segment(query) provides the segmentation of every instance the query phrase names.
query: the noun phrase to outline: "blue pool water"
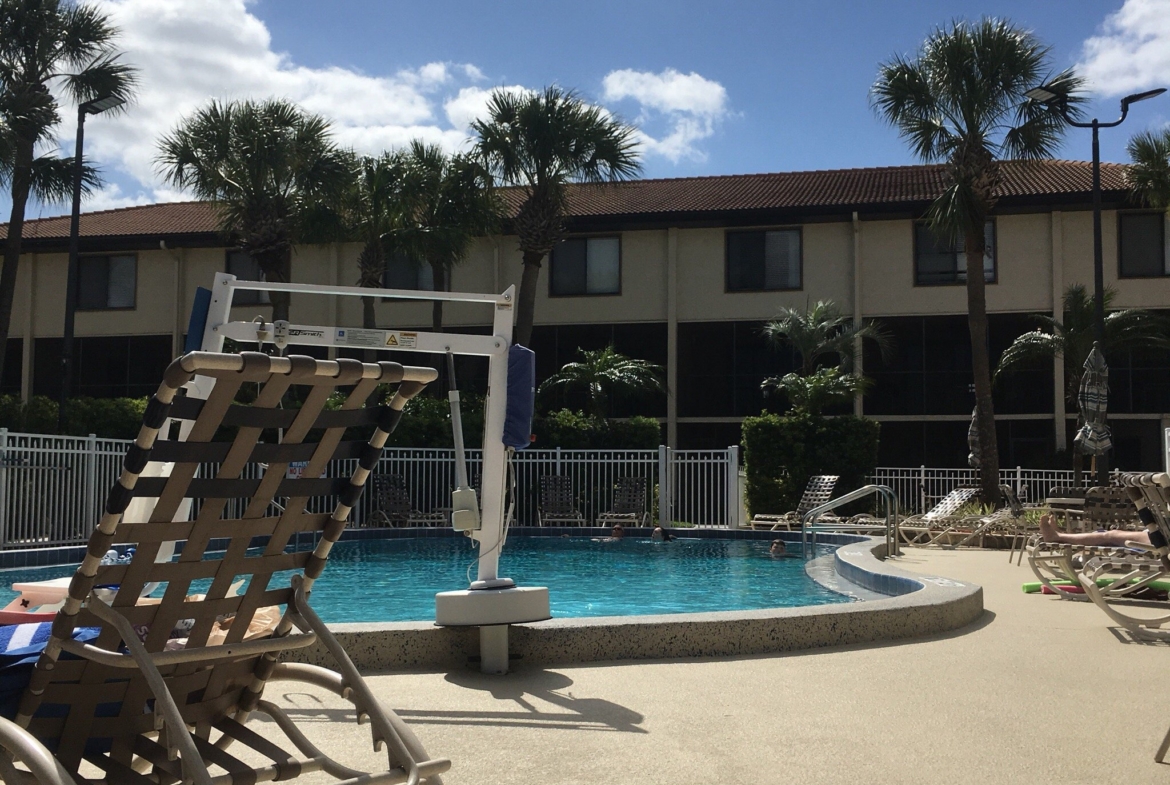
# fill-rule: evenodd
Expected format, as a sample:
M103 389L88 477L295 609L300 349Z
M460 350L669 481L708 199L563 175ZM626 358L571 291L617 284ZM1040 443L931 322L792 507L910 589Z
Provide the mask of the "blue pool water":
M501 557L500 573L523 585L548 585L554 617L610 616L752 609L846 602L851 599L821 587L805 574L803 558L775 559L768 554L768 541L699 539L681 539L666 543L629 539L617 542L599 542L584 538L514 537L508 541ZM461 537L346 541L334 546L324 575L314 586L311 605L326 622L360 622L434 620L434 593L467 587L469 567L474 578L476 552L470 541ZM7 589L12 583L73 575L73 565L0 571L0 597L5 605L14 594ZM207 581L192 584L192 593L206 589ZM287 574L277 574L272 581L287 582Z

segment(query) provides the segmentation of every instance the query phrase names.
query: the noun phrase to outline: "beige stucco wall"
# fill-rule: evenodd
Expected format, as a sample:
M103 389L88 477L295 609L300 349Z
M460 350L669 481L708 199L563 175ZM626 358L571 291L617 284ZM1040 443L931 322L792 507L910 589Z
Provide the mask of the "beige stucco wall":
M799 307L819 299L834 299L846 313L852 312L853 239L851 222L810 223L802 226L803 289L791 292L733 293L725 292L725 231L720 228L679 228L677 313L679 321L768 319L782 306ZM195 287L208 286L226 262L223 247L139 251L136 309L77 313L77 335L167 334L184 331ZM622 289L619 295L549 298L547 262L538 287L535 316L537 324L558 324L663 321L667 320L667 230L643 230L622 233ZM966 295L964 286L914 286L913 221L907 220L861 220L860 231L862 313L871 316L965 313ZM986 290L990 312L1053 310L1051 214L1000 215L997 219L998 281ZM30 321L36 338L62 335L66 257L65 253L26 255L21 266L11 334L23 335ZM515 236L480 238L451 279L455 291L492 292L519 284L522 264ZM1110 210L1102 216L1105 283L1118 291L1116 305L1170 308L1170 278L1117 280L1117 214ZM298 247L292 262L296 282L353 285L358 281L358 243ZM1063 283L1092 285L1092 219L1089 211L1063 212L1058 222L1063 254L1059 261ZM292 311L296 321L315 324L361 325L361 300L326 296L293 296ZM424 327L431 323L431 303L377 302L379 327ZM490 316L484 307L449 303L443 312L446 325L487 325ZM271 315L267 306L240 306L232 315L239 320Z

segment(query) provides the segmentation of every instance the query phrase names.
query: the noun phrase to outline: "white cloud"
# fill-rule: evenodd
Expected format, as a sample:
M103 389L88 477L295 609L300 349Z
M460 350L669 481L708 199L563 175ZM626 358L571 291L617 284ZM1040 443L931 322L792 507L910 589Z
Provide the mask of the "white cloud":
M364 152L378 152L419 137L453 151L464 146L469 138L464 126L451 126L438 107L462 86L486 78L476 65L435 62L385 75L368 74L339 66L311 68L297 64L291 56L273 51L269 32L262 21L248 11L246 0L96 0L122 30L119 45L128 61L140 68L140 85L135 103L122 116L93 118L87 123L86 154L138 186L104 190L92 198L90 205L109 207L167 198L156 177L153 161L159 136L172 130L182 118L213 99L285 97L331 119L338 142ZM72 151L71 126L62 127L64 149Z
M639 130L639 138L646 152L661 155L676 163L685 158L702 161L707 155L696 144L714 135L717 124L729 114L726 90L721 84L693 72L686 74L669 68L659 73L623 69L611 72L603 80L604 98L609 101L635 100L640 106L641 113L638 119L640 125L666 124L665 132L656 137L643 130Z
M458 129L469 129L472 121L484 118L487 114L486 109L487 103L492 92L499 90L515 93L525 93L531 91L521 86L513 85L487 89L472 86L460 89L457 95L447 100L444 104L444 110L447 118L451 125Z
M1170 0L1126 0L1120 9L1106 17L1098 35L1091 37L1084 42L1077 70L1087 77L1092 90L1105 96L1120 95L1157 86L1164 86L1170 73Z

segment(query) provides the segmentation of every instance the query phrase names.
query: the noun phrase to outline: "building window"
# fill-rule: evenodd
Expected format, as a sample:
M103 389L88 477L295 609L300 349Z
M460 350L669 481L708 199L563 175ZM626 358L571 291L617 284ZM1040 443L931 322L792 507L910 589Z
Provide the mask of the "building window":
M265 277L258 263L247 251L237 249L227 251L225 265L227 273L233 275L241 281L266 281ZM244 290L234 290L232 302L233 306L265 304L270 304L269 293L264 291Z
M798 228L780 230L728 232L726 238L726 290L733 291L799 290L802 286L801 232Z
M1167 267L1166 230L1167 219L1163 213L1119 213L1119 252L1121 277L1149 277L1164 276L1170 273Z
M966 282L967 262L963 238L953 242L937 234L925 224L915 224L915 281L917 285L961 284ZM984 277L986 282L993 284L996 280L995 223L989 220L985 225Z
M429 264L412 261L401 255L395 255L387 262L383 277L383 286L390 289L434 291L434 282L433 269Z
M621 294L621 246L619 237L590 237L586 238L569 238L558 244L550 255L550 296L567 296Z
M136 280L136 257L132 255L84 256L78 260L78 280L77 309L82 310L129 309L135 308Z

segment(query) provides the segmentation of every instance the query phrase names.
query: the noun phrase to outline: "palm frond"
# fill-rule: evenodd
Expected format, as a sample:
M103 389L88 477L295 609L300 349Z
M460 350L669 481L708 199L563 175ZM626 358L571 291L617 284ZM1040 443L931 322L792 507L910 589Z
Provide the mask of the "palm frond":
M1170 127L1155 131L1145 131L1134 136L1127 145L1127 153L1130 159L1130 164L1126 172L1129 186L1136 199L1158 209L1170 209Z

